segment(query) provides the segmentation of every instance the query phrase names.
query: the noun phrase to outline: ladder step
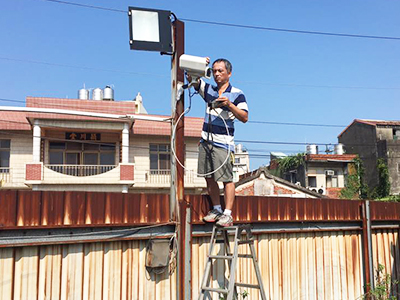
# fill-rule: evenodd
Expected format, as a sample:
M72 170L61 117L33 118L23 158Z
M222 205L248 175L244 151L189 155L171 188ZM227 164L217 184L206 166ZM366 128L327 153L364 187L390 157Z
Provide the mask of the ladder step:
M219 240L215 240L215 243L225 243L225 241L220 239Z
M245 240L241 241L238 241L238 244L250 244L254 243L254 240Z
M212 259L226 259L231 260L233 259L233 255L226 255L228 256L220 255L210 255L209 258Z
M202 290L214 292L228 294L229 291L226 289L215 288L207 287L202 287Z
M251 284L239 283L235 283L236 286L239 287L249 288L260 289L260 286L259 285Z
M243 258L252 258L254 257L250 254L238 254L238 257Z

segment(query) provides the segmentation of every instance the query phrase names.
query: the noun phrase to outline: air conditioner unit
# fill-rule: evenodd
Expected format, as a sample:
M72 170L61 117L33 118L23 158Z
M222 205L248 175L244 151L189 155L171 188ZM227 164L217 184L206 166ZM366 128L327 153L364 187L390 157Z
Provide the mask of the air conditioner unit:
M320 194L325 195L326 193L325 189L324 188L320 188L316 191Z
M334 176L335 175L335 171L333 170L325 170L326 177L327 176Z

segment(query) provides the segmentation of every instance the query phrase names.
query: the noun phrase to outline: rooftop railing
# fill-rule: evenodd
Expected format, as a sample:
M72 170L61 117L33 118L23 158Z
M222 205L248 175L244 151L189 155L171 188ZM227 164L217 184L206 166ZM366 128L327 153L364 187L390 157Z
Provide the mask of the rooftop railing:
M80 177L85 176L91 176L101 174L109 171L115 168L117 166L115 165L46 165L46 167L56 172L68 175Z

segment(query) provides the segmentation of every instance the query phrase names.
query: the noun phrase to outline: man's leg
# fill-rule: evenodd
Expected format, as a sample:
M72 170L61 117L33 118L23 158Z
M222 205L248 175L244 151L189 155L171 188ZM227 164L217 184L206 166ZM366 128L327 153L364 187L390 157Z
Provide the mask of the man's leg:
M235 184L232 182L225 182L224 185L224 194L225 204L225 208L231 211L232 210L235 198Z
M212 202L214 206L219 205L220 205L220 198L219 187L216 181L212 178L206 178L207 187L208 193L211 198Z

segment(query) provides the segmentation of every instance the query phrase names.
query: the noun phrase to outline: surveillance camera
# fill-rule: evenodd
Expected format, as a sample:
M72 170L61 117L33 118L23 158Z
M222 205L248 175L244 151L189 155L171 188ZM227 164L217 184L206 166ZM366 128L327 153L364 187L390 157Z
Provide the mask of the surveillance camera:
M210 79L211 75L211 69L208 65L206 57L202 57L194 56L184 54L180 56L180 58L179 63L182 70L186 71L188 75L189 75L194 79L201 78L199 77L204 77L208 79Z

